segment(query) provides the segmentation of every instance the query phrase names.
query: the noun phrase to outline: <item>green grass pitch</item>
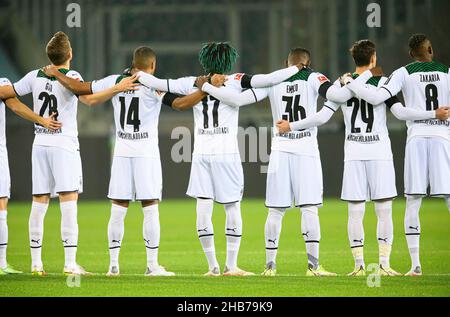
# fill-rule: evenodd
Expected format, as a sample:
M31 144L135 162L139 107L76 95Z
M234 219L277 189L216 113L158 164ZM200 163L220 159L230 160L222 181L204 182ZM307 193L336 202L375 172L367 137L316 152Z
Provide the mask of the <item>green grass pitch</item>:
M45 277L30 276L30 258L28 244L28 227L29 203L10 203L8 220L9 233L8 262L27 273L16 276L0 276L0 296L269 296L450 296L450 216L444 201L439 199L425 199L421 213L422 234L421 247L421 257L424 277L382 277L380 287L367 287L367 278L352 278L344 276L354 267L347 237L347 215L346 204L340 201L328 199L320 211L322 238L320 249L320 261L328 270L337 272L339 277L317 278L304 276L307 262L304 243L300 231L300 214L297 208L289 210L284 220L277 262L279 277L265 278L258 275L264 268L265 257L264 242L264 225L267 213L262 200L244 199L242 206L244 225L244 234L238 263L242 268L255 272L258 276L241 278L208 278L201 276L208 268L195 231L195 201L191 199L180 200L165 200L160 204L161 226L160 263L179 276L169 278L151 278L143 276L146 266L145 248L142 237L142 213L138 204L133 204L127 214L124 240L120 258L122 277L108 278L104 276L108 266L107 226L110 206L108 202L79 202L79 237L78 262L96 275L81 278L79 287L68 287L66 279L61 273L63 268L63 249L60 237L60 219L59 204L53 200L46 216L43 255L44 265L49 275ZM394 269L404 273L409 269L410 261L403 231L404 199L394 201L394 217L395 235L391 264ZM372 204L368 204L365 220L366 241L365 254L366 264L378 262L378 250L376 238L376 220ZM223 268L225 258L224 213L222 206L215 205L214 219L218 259Z

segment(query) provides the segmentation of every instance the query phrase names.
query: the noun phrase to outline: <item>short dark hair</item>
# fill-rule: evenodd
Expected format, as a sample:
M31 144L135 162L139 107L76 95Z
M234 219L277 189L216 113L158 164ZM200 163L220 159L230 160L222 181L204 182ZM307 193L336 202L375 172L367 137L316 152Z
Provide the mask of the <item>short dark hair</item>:
M291 58L295 58L302 59L307 63L309 63L311 58L311 54L310 51L305 48L300 47L296 47L291 49L289 54L288 56L288 60L291 60Z
M419 56L423 54L423 47L424 43L428 40L428 37L424 34L413 34L409 39L408 44L412 55L415 56Z
M132 66L138 69L146 69L150 67L152 61L156 58L156 54L150 47L142 46L137 48L136 48L133 54L133 59Z
M376 53L376 48L375 44L371 41L366 39L362 40L360 40L354 43L352 47L350 48L350 52L353 58L356 65L356 66L360 67L369 65L371 61L372 56Z
M60 31L55 33L48 43L46 47L46 52L48 57L52 64L58 66L63 65L69 58L71 47L69 38L64 32Z

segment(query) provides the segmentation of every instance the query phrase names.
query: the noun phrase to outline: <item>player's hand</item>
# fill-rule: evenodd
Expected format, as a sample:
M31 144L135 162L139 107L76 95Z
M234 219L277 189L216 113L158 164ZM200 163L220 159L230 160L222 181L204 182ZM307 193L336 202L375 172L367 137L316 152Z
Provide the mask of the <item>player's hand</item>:
M449 112L450 107L448 106L443 106L439 108L435 111L436 115L436 118L440 120L447 120L449 117L450 110Z
M137 86L141 85L140 84L135 82L139 79L139 76L136 74L133 75L125 78L119 82L116 86L117 90L120 92L130 91L134 90L138 90Z
M339 77L339 81L342 87L343 86L344 86L348 84L353 80L352 78L352 74L350 73L347 73L343 74L343 75Z
M59 71L57 67L53 65L48 65L40 69L49 77L55 77L56 75Z
M41 125L48 129L48 130L55 131L61 128L62 127L62 123L58 121L55 120L55 116L58 114L55 112L54 112L47 118L43 118Z
M208 83L208 76L198 76L195 81L195 86L201 90L203 86L207 81Z
M222 74L215 74L211 77L210 78L210 83L214 86L216 87L220 87L224 85L224 84L227 80L227 76Z
M370 70L373 76L376 77L380 77L384 75L382 68L377 66L378 67L375 67L371 69Z
M277 130L278 128L279 133L286 133L290 131L291 131L290 125L288 121L286 120L280 120L276 122Z

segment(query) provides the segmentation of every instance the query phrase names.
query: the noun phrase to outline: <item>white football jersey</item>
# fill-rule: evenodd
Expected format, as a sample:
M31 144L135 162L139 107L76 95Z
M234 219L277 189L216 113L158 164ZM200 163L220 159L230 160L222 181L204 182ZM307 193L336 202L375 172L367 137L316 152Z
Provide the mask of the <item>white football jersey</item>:
M435 110L441 106L445 106L450 104L450 78L449 67L440 63L434 62L415 62L400 68L393 73L383 87L393 96L397 95L401 90L404 97L406 107L422 110ZM425 120L407 121L408 131L408 140L415 136L436 136L445 138L450 140L450 120L427 119Z
M6 116L5 111L6 113L6 106L4 102L0 99L0 147L2 147L6 148ZM11 84L9 80L5 78L0 78L0 86L11 86Z
M378 105L373 105L357 97L353 97L345 103L339 105L330 101L325 102L325 106L336 112L340 107L344 115L345 131L345 141L344 150L345 154L344 161L359 160L392 160L392 155L390 139L386 123L386 107L392 106L397 100L394 103L390 100ZM375 91L386 82L387 78L383 77L373 77L366 82L368 88ZM354 79L358 77L357 73L352 75ZM340 85L339 81L335 81L335 85Z
M237 137L238 127L239 107L230 106L225 104L211 96L207 96L199 103L193 107L194 121L194 149L193 154L228 154L239 153L238 141ZM169 92L177 94L187 95L199 90L194 86L196 77L185 77L174 80L169 80L168 84ZM232 89L242 93L241 79L243 74L228 75L228 79L225 83L225 89Z
M165 94L153 89L140 85L139 90L133 91L122 92L116 95L112 99L112 103L114 111L114 118L116 130L116 139L114 155L122 157L154 157L159 158L158 135L158 125L162 99ZM123 74L125 75L112 75L100 80L92 82L92 92L96 93L110 88L118 83L124 78L131 75Z
M255 89L257 99L261 100L265 94L269 96L273 119L273 127L272 150L288 152L303 155L314 156L319 157L319 152L317 138L317 127L280 134L276 126L277 120L285 120L292 122L301 120L316 113L317 111L317 102L320 87L325 83L329 81L327 77L321 73L315 72L308 68L304 68L286 81L272 87L260 89Z
M49 117L51 113L56 112L57 114L56 119L62 123L62 127L55 131L51 131L35 123L35 137L34 144L37 145L61 147L71 151L77 151L79 148L77 122L77 114L78 100L77 96L67 89L54 78L47 77L41 70L35 70L30 72L12 86L18 96L23 96L32 93L33 97L33 111L43 117ZM59 70L67 76L82 81L81 75L76 71L64 69Z

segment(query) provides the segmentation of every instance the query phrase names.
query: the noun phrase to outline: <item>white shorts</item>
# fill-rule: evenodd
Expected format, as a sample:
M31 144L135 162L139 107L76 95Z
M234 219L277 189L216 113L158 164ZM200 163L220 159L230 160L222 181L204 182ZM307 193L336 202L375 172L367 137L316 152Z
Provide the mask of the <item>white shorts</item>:
M6 148L0 147L0 198L10 198L10 189L11 185L10 178L10 174L8 161L8 157Z
M274 208L287 208L291 207L293 200L296 207L300 207L310 205L322 205L323 199L323 189L322 170L320 157L307 156L291 153L279 151L272 151L270 158L267 175L266 194L266 206Z
M386 199L391 199L396 197L397 193L395 181L395 172L394 165L392 160L372 160L370 161L346 161L344 164L344 169L342 190L341 199L347 201L356 201L360 202L365 201L371 201Z
M161 200L162 196L162 171L160 158L148 157L123 157L115 156L113 158L109 188L108 198L115 200L136 200L140 201L145 200Z
M53 198L57 193L64 192L75 192L82 193L83 189L82 172L82 165L79 151L72 152L62 148L51 146L47 146L33 145L32 152L32 195L50 194Z
M241 201L243 193L244 179L241 160L239 154L224 154L220 155L193 155L190 177L187 195L196 198L207 198L212 199L219 203L223 204Z
M405 187L405 195L427 195L427 189L430 185L430 196L450 196L450 142L441 137L414 137L406 143L405 158L404 179Z

